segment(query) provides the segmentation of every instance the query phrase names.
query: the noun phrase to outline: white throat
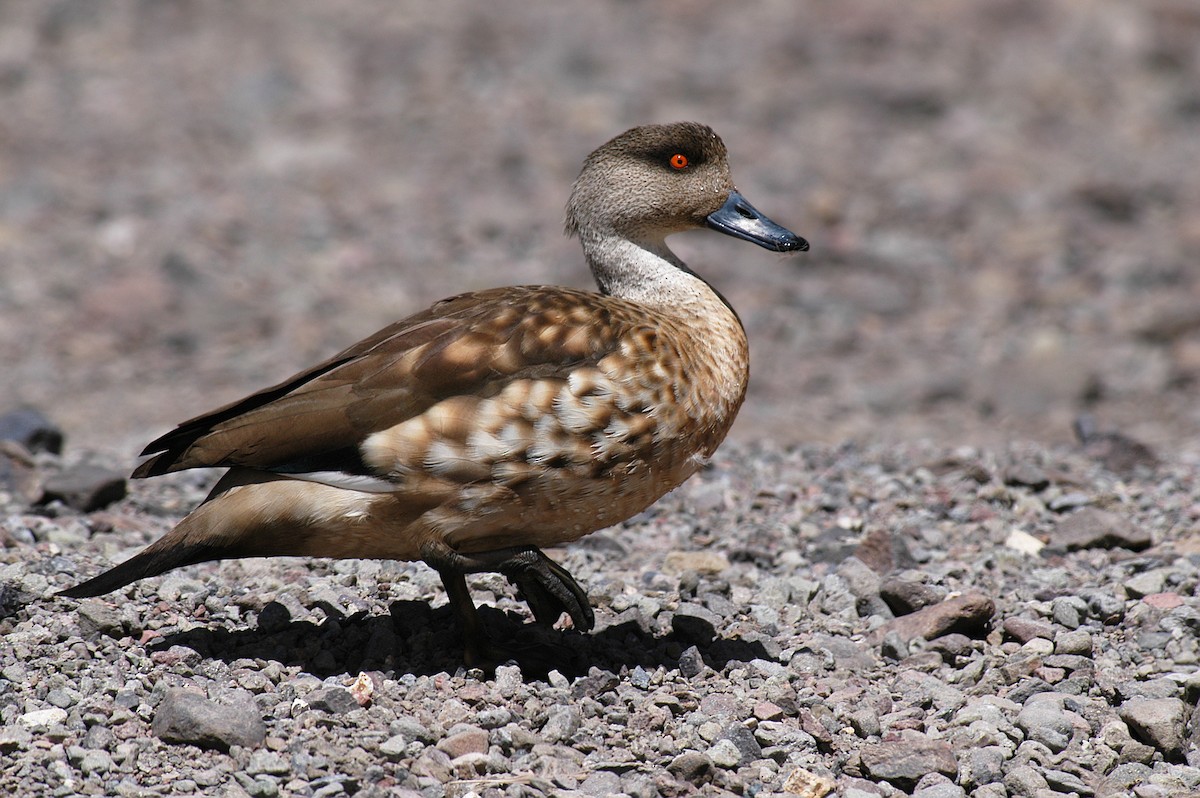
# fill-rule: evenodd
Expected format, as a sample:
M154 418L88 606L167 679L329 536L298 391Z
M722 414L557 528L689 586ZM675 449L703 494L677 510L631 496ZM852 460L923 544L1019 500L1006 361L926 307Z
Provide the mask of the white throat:
M583 247L587 261L602 293L655 307L676 307L711 302L714 292L708 284L692 272L667 246L663 237L646 238L638 242L616 234L582 236Z

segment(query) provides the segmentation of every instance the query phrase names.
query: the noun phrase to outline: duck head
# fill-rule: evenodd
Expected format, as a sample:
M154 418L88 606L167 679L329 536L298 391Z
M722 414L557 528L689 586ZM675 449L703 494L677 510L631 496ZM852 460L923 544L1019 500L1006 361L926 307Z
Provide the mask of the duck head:
M808 250L808 242L758 212L735 188L730 172L725 145L710 127L692 122L635 127L613 138L589 155L574 185L567 208L566 231L586 241L602 237L616 237L645 244L654 249L667 235L691 229L709 228L779 252Z

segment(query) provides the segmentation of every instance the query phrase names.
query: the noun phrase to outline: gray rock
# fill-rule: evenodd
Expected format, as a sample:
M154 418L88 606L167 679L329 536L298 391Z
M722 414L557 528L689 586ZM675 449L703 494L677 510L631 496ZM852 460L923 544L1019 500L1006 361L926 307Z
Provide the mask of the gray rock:
M698 786L712 780L713 761L704 754L694 751L685 751L674 758L667 767L668 772L677 779Z
M451 757L443 751L436 748L431 747L425 749L411 766L411 771L418 776L426 776L442 784L450 780L453 767L453 763Z
M623 792L622 788L621 777L612 771L599 770L592 773L579 784L579 790L584 794L598 798L606 798Z
M343 714L360 708L359 703L348 690L335 684L317 689L305 696L305 700L312 709L333 714Z
M1050 542L1053 547L1069 551L1090 548L1125 548L1137 551L1147 548L1153 543L1148 530L1137 528L1127 519L1108 511L1094 508L1084 508L1062 519L1052 532Z
M94 512L124 498L126 494L126 479L123 473L99 466L80 464L48 477L43 487L43 495L38 502L45 505L57 500L83 513Z
M67 719L68 715L66 711L60 708L54 707L48 709L34 710L23 713L18 718L19 722L27 728L37 730L46 730L58 724L64 723Z
M381 743L378 749L379 753L389 761L398 762L404 759L408 754L408 747L411 741L402 734L398 734L390 737Z
M850 713L847 718L851 727L859 737L879 736L881 732L881 726L878 714L874 708L867 706Z
M80 630L83 636L90 639L104 635L116 638L123 636L125 629L119 608L113 604L100 599L90 599L80 602L77 606Z
M960 764L960 783L968 787L975 787L1000 781L1003 775L1003 766L1006 758L1004 751L1001 747L994 745L969 749Z
M708 757L716 766L726 769L734 769L740 765L743 758L741 752L732 740L727 739L720 739L706 752Z
M7 725L0 728L0 753L11 753L29 748L33 741L33 735L31 731L23 726Z
M1077 775L1066 771L1048 768L1041 771L1050 788L1065 793L1075 793L1079 795L1087 795L1091 793L1091 789L1086 782Z
M1088 611L1091 616L1106 624L1118 623L1125 615L1125 603L1123 599L1109 592L1100 590L1080 591L1080 597L1085 600Z
M1175 759L1182 755L1184 737L1185 705L1181 700L1174 698L1134 698L1123 703L1118 711L1119 716L1126 722L1134 736L1162 752L1166 758Z
M1002 477L1005 485L1027 487L1039 492L1049 486L1050 480L1045 471L1037 465L1026 461L1022 461L1011 465L1004 469Z
M291 773L291 766L287 758L281 754L273 751L257 750L252 754L244 772L253 775L265 774L270 775L285 775Z
M77 693L61 688L54 688L47 692L45 701L55 707L67 709L75 705L78 701L79 697Z
M1178 698L1181 694L1181 685L1171 678L1160 677L1151 679L1130 679L1117 683L1116 688L1117 695L1124 701L1134 698Z
M987 784L979 787L972 792L972 798L1009 798L1008 792L1003 784Z
M106 774L114 768L114 762L112 757L107 751L91 749L86 749L78 760L73 762L85 776L95 773Z
M574 685L570 685L571 694L575 699L589 698L596 699L608 692L615 690L621 681L617 675L609 671L594 666L590 668L587 676L576 681ZM555 686L556 676L564 682L560 687L567 687L569 683L556 671L551 671L548 678L552 686Z
M100 749L106 750L112 747L115 739L113 732L107 726L96 725L88 728L80 744L85 748Z
M1148 766L1141 763L1124 763L1111 770L1096 789L1097 795L1119 795L1133 787L1149 783L1153 770Z
M952 783L946 782L917 788L913 793L913 798L965 798L966 793L962 787Z
M1054 638L1054 629L1053 625L1044 621L1019 617L1011 617L1005 619L1002 625L1003 630L1006 634L1022 644L1026 643L1033 639L1040 638L1049 640Z
M728 740L734 744L740 752L743 764L762 758L762 749L751 730L739 723L734 723L726 726L722 729L718 738Z
M679 658L679 668L680 672L684 677L691 678L699 675L704 670L705 664L702 656L697 647L693 645L685 649L681 654Z
M1089 606L1081 599L1074 596L1062 596L1054 599L1051 606L1052 616L1055 622L1071 630L1078 628L1087 616Z
M513 720L513 714L506 707L500 706L480 709L475 718L480 727L487 729L492 729L504 726Z
M928 606L936 604L942 600L944 596L943 592L923 583L895 578L884 579L879 588L879 595L895 615L906 615Z
M200 747L228 751L231 746L256 747L262 743L267 730L253 700L234 705L218 703L183 689L171 689L165 695L156 710L152 724L152 734L168 742L195 744Z
M842 798L878 798L887 791L894 795L895 790L886 784L878 785L867 780L854 778L846 778L839 781L839 790L836 794Z
M1138 599L1149 595L1163 592L1166 587L1167 570L1157 569L1139 574L1126 580L1123 585L1128 596L1133 599Z
M542 729L542 735L550 742L567 742L580 729L581 717L580 710L574 706L562 706L550 710L547 720Z
M974 650L972 639L962 634L952 632L928 642L928 650L940 653L944 661L952 664L959 663L966 658L969 658Z
M836 573L845 580L846 586L855 597L861 599L867 599L878 598L881 581L880 576L857 557L852 556L842 561L837 567Z
M1041 791L1048 789L1048 782L1037 769L1027 764L1013 766L1005 775L1003 783L1011 796L1022 796L1033 798Z
M887 781L903 789L912 789L922 777L934 771L952 778L957 777L958 765L950 746L946 741L923 739L903 739L864 745L861 749L861 757L864 770L870 778Z
M1073 719L1063 706L1063 699L1060 695L1052 693L1041 693L1030 697L1016 719L1016 724L1026 735L1028 739L1041 743L1054 752L1063 750L1070 744L1074 729Z
M515 665L499 665L495 671L495 686L500 695L507 698L514 696L523 685L522 673L520 667Z
M1054 690L1054 686L1042 679L1033 677L1023 679L1013 688L1009 692L1006 697L1010 700L1018 704L1023 704L1036 694L1051 692Z
M1057 634L1054 638L1055 654L1061 654L1080 655L1090 657L1093 651L1093 640L1091 634L1085 631L1076 629Z
M856 672L869 670L878 664L878 656L864 644L843 637L820 634L816 634L811 637L799 651L801 655L806 651L811 651L827 662L829 667Z

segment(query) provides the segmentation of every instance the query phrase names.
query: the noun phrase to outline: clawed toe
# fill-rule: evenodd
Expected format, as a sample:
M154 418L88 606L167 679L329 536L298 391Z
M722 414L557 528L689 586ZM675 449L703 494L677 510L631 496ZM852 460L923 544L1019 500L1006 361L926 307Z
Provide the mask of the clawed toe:
M500 570L518 589L529 605L538 623L552 626L565 611L570 617L576 629L586 632L594 628L594 616L586 593L568 571L556 563L539 550L534 549L522 556L513 558L513 562Z
M510 651L492 641L483 628L467 587L464 574L485 571L499 571L516 587L529 606L538 624L551 626L566 612L577 630L587 632L594 627L595 619L586 593L569 572L533 546L463 555L440 543L429 543L422 550L424 560L439 572L462 631L464 639L464 662L469 667L478 667L488 670L509 660L526 661L530 652Z

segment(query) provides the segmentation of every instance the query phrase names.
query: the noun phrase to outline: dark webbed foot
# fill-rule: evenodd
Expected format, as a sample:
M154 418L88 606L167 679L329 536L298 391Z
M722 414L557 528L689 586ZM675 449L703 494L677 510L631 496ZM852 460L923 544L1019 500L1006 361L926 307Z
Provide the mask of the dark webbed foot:
M586 593L568 571L534 547L513 556L500 566L500 571L522 594L534 615L537 622L544 625L553 625L564 611L570 616L576 629L586 632L594 628L594 615Z
M521 652L507 650L495 644L489 637L483 627L466 583L465 573L498 572L506 576L524 597L539 624L553 625L565 611L579 631L590 631L594 626L594 615L585 592L568 571L556 563L535 547L518 547L463 555L442 544L427 544L421 553L425 562L438 571L461 627L464 639L464 663L469 667L490 668L512 659L522 660Z

